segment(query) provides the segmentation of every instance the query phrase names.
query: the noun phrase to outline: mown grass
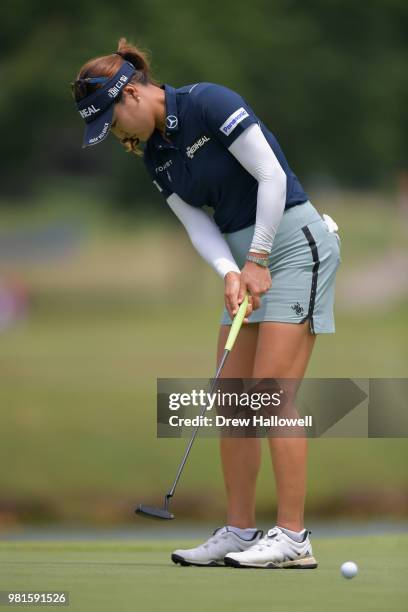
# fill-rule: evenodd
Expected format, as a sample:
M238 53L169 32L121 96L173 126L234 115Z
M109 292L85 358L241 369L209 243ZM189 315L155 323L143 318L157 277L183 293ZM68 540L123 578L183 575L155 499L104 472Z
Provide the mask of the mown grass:
M408 535L399 535L314 539L313 550L319 564L317 569L308 571L262 570L239 570L232 568L181 568L170 563L170 553L175 548L196 545L194 541L114 542L37 542L0 543L0 590L69 590L70 609L82 612L143 609L154 610L165 608L179 612L190 610L237 610L281 608L314 612L328 609L341 612L345 609L363 611L404 610L408 593L406 578L406 562L408 550ZM346 580L340 574L340 564L347 560L353 560L359 565L359 572L353 580Z

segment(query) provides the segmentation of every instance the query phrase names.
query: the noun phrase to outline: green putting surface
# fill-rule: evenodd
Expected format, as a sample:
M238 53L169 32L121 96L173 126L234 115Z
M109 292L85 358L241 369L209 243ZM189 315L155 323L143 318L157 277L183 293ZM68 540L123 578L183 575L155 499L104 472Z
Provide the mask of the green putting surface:
M175 548L196 545L198 541L90 542L0 542L0 590L18 589L27 591L50 590L70 591L70 604L68 609L91 612L142 610L146 611L167 610L177 611L260 610L345 611L394 611L405 610L408 593L407 575L408 547L408 534L315 539L311 544L320 567L314 570L244 570L229 568L182 568L170 562L170 553ZM353 580L345 580L340 573L340 564L348 560L354 560L359 566L359 574Z

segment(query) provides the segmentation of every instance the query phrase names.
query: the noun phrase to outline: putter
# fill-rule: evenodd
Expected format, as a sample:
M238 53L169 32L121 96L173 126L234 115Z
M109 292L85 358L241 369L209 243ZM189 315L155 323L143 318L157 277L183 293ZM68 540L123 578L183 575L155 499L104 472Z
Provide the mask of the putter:
M169 503L174 494L182 472L197 434L201 425L197 425L194 430L178 469L175 479L171 488L165 496L163 508L149 506L141 504L135 509L135 513L139 514L145 517L161 520L170 520L175 518L174 514L169 511ZM213 393L215 387L221 372L232 349L245 316L248 303L248 292L244 298L234 318L225 346L223 355L210 388L210 393ZM205 404L199 416L204 417L207 407ZM200 417L199 422L202 422Z

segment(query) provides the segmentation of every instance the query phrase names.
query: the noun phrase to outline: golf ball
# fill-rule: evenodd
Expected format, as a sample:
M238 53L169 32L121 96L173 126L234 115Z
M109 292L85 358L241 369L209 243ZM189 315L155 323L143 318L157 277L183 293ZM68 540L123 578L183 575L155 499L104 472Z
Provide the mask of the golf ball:
M341 572L343 576L344 577L348 579L352 578L357 574L358 570L357 564L351 561L346 561L348 562L344 562L341 566Z

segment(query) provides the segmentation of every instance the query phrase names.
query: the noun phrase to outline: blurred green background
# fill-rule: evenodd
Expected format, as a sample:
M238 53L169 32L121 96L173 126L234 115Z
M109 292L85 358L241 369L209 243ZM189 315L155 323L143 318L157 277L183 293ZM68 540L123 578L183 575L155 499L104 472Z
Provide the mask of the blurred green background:
M101 147L81 150L83 126L74 109L68 85L87 58L114 51L120 35L151 51L153 76L176 87L203 80L225 84L243 95L276 136L316 208L333 216L340 228L342 255L336 290L336 334L318 337L307 377L406 377L408 368L408 167L407 122L408 4L398 0L373 0L369 5L343 0L225 2L221 3L153 2L30 2L2 2L0 121L2 137L0 146L0 530L36 522L115 525L132 520L132 507L141 500L157 502L172 478L186 441L155 439L156 377L204 377L213 375L218 325L223 305L223 283L194 250L185 231L153 186L139 159L125 154L112 137ZM405 439L319 439L310 441L307 510L309 517L386 518L392 520L408 518L407 443ZM196 444L173 507L180 516L214 521L223 514L224 498L216 441L205 439ZM260 516L271 516L277 505L267 448L257 491Z

